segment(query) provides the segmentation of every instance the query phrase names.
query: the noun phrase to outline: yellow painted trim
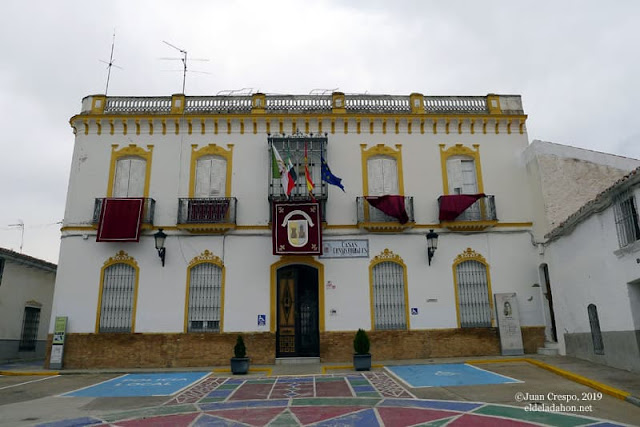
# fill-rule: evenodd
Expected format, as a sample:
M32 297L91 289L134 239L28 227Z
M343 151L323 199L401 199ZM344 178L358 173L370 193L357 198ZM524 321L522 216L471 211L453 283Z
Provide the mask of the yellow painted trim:
M68 231L94 231L98 229L97 225L92 225L94 226L66 226L61 228L60 230L61 232Z
M439 144L440 150L443 191L444 196L449 194L447 170L446 163L449 157L456 156L462 156L472 158L474 161L476 173L476 178L478 190L479 193L484 193L484 188L482 178L482 174L479 149L479 144L473 144L474 150L461 144L457 144L445 150L445 144Z
M504 359L497 359L469 360L464 363L471 364L509 363L514 362L525 362L531 364L554 373L570 380L589 387L622 400L626 400L631 394L631 393L621 390L568 371L556 367L538 360L529 358L506 358Z
M487 276L488 298L490 307L491 323L492 327L495 327L494 311L493 307L491 282L490 273L490 265L487 263L485 258L470 248L467 248L464 252L458 255L455 259L452 265L453 279L454 284L455 300L457 320L457 327L461 328L460 316L459 299L456 267L460 264L467 261L475 261L479 262L485 266L486 276Z
M316 261L312 256L300 256L290 255L288 256L281 256L280 260L272 264L270 268L271 273L270 294L270 332L275 333L277 328L276 321L277 293L277 271L281 268L290 265L300 264L309 266L315 268L318 272L318 293L319 327L319 333L325 332L325 307L324 284L324 265L320 262Z
M151 172L153 145L147 145L148 151L133 144L116 151L118 144L112 144L111 161L109 173L107 193L107 197L112 197L115 175L116 164L119 159L127 157L138 157L143 159L146 161L144 190L143 197L148 199L149 195L150 178Z
M189 185L189 197L193 199L195 191L195 180L197 161L204 156L216 156L224 158L226 162L226 178L225 197L231 197L232 162L234 144L227 144L228 149L225 149L215 144L210 144L199 149L197 144L192 144L191 157L190 182Z
M343 224L345 225L337 224L327 224L325 227L325 229L359 229L359 226L356 224Z
M404 290L405 308L406 330L411 330L410 323L410 317L408 293L407 267L406 265L400 256L394 253L387 248L385 248L380 254L375 256L371 261L369 267L369 283L370 287L369 291L370 303L371 330L375 330L375 313L374 302L373 279L373 268L377 265L386 262L392 262L400 265L403 270Z
M398 175L398 187L399 195L404 196L403 167L402 164L402 144L395 144L396 150L383 144L378 144L368 149L366 144L361 144L361 150L363 193L364 196L368 196L368 159L375 156L383 156L390 157L396 160L397 171Z
M494 225L494 227L532 227L534 223L530 222L513 222L511 223L499 223Z
M236 225L236 229L239 230L271 230L272 227L269 225Z
M454 231L482 231L490 227L495 226L499 222L496 220L483 220L479 221L459 221L443 222L439 225L442 227Z
M133 298L131 332L129 333L135 333L135 325L137 309L137 303L139 279L139 269L138 264L135 259L127 254L124 250L120 250L114 257L111 257L106 261L101 269L100 276L100 285L99 289L95 328L95 333L99 334L100 318L104 280L104 273L107 267L117 264L126 264L134 268L135 274L134 293Z
M184 316L183 332L188 334L188 308L190 292L191 269L198 265L206 263L215 265L221 268L221 278L220 301L220 322L219 333L225 332L223 327L224 321L225 286L226 270L221 259L208 250L206 250L191 260L187 268L186 290ZM214 332L206 332L209 333L216 333Z
M1 370L0 375L5 376L56 376L60 375L60 371L21 371Z

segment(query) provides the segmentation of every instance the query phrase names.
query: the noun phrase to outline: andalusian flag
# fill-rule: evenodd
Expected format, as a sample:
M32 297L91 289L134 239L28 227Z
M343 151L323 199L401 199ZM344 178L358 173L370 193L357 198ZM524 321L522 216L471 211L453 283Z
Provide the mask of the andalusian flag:
M313 202L316 202L315 198L313 194L314 184L312 179L311 178L310 173L308 167L307 146L307 143L305 141L305 154L304 158L305 164L305 175L308 192Z
M282 159L275 146L272 144L272 174L273 178L280 178L284 192L288 197L295 186L297 177L289 156L288 161L289 165L287 166Z

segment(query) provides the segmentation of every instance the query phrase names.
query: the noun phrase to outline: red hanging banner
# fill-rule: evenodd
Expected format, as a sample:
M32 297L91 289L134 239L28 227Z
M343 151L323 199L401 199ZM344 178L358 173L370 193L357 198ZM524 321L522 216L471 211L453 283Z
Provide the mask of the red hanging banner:
M96 242L122 242L129 241L138 242L140 237L140 231L142 223L144 206L144 198L106 198L103 202L100 217Z
M274 210L272 219L273 233L272 231L273 255L322 255L322 227L320 209L319 203L305 202L273 202Z

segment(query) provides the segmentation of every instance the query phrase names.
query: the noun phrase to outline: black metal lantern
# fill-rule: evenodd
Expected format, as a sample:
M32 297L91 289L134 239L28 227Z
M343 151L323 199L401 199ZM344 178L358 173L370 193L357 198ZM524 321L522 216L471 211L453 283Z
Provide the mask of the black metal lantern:
M426 236L427 242L428 256L428 260L429 266L437 248L438 238L438 234L433 231L433 229L432 228Z
M162 263L163 268L165 264L165 255L166 251L165 246L165 241L167 236L163 231L162 229L159 229L157 233L154 234L155 243L155 247L157 250Z

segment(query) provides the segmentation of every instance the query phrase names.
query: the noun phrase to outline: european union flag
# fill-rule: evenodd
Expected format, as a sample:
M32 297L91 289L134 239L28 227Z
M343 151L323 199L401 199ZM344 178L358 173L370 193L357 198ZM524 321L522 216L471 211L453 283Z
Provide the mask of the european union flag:
M344 187L341 183L342 179L337 177L333 175L324 157L321 157L321 174L322 180L330 184L335 185L345 191Z

